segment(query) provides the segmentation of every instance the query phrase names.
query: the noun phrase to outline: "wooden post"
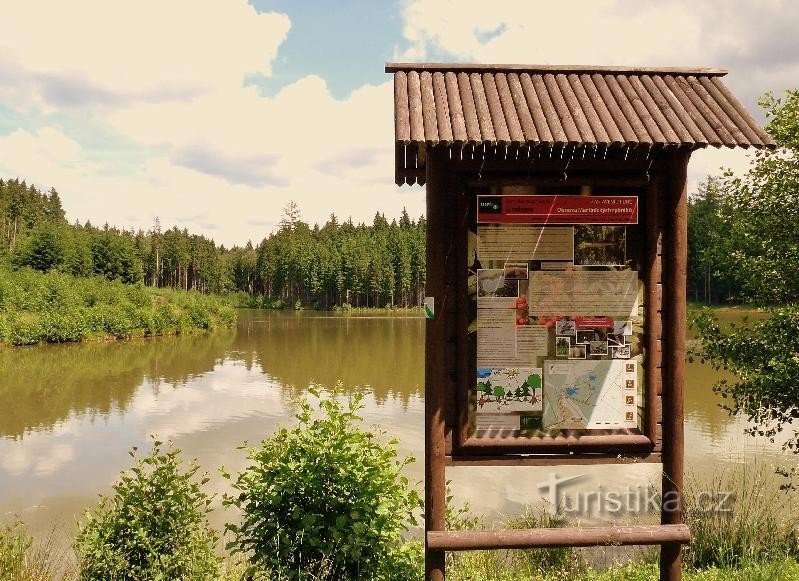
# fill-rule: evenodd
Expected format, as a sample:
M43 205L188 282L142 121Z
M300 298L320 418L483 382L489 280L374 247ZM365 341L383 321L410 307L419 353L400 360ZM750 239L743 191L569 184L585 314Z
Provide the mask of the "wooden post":
M662 501L661 524L681 524L683 519L684 433L684 392L687 264L687 168L690 152L679 151L671 155L668 166L668 186L663 199L663 227L664 231L663 258L663 345L662 354L663 376L663 457ZM665 543L661 546L660 563L660 581L678 581L681 577L681 545L677 543Z
M661 325L659 319L659 284L661 280L661 263L659 253L661 231L658 213L662 188L662 180L659 174L654 176L645 192L644 207L644 243L645 253L642 276L645 284L645 305L644 322L645 360L644 373L645 399L646 404L645 411L644 433L654 443L657 437L657 423L660 418L658 407L658 386L660 382L660 369L656 364Z
M448 191L448 178L440 152L430 151L426 161L427 249L426 254L426 294L434 298L435 318L426 320L425 349L425 566L425 579L431 581L443 581L445 573L445 552L441 549L430 549L427 540L427 531L445 531L446 484L445 479L445 397L450 379L446 358L447 339L453 322L448 314L450 307L447 303L457 298L447 295L447 261L451 246L452 218L448 200L454 192Z

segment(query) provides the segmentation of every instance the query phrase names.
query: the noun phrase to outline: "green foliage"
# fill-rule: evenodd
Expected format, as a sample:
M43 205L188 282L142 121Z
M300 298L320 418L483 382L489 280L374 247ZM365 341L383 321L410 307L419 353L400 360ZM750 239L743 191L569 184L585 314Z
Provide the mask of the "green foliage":
M215 579L219 576L221 560L213 553L218 535L207 525L206 516L210 511L211 498L201 489L209 478L196 479L198 467L193 461L185 470L178 449L162 451L161 442L155 441L151 455L137 460L132 468L122 473L111 497L102 497L98 506L85 514L85 522L81 523L74 546L79 560L79 578L83 580L186 579Z
M701 335L697 354L711 362L717 368L729 369L739 377L737 382L720 381L713 387L725 399L725 407L732 413L743 412L755 424L750 433L774 438L798 417L799 393L796 380L799 375L799 359L796 355L796 337L799 330L799 91L788 91L782 100L767 94L760 102L767 108L768 128L780 145L779 150L758 152L749 171L742 178L727 173L719 186L722 192L717 205L716 215L724 229L712 237L715 265L736 288L740 299L769 306L770 319L724 330L708 311L699 315L694 322ZM796 452L799 435L795 429L787 445Z
M788 91L783 99L776 99L770 94L761 99L761 104L767 108L767 128L779 143L780 149L758 151L748 172L742 176L726 173L719 184L720 194L716 214L721 226L711 240L714 250L716 268L736 286L740 299L761 304L776 304L796 301L799 296L799 91Z
M251 575L271 579L414 579L414 564L418 564L418 546L404 544L401 535L408 525L415 524L413 513L421 506L417 491L410 488L402 470L412 459L398 460L396 439L382 444L376 435L359 427L362 395L354 395L346 407L333 397L322 397L316 388L310 391L320 399L317 414L308 400L299 401L298 424L294 429L282 428L258 447L248 449L250 464L232 483L237 493L226 497L225 504L238 508L244 514L240 525L227 525L234 538L228 548L249 558Z
M189 332L196 329L203 330L233 326L236 320L235 310L221 299L192 292L149 289L136 285L131 286L97 277L80 278L56 272L40 273L30 269L13 270L0 266L0 341L15 345L25 345L43 342L62 342L79 341L95 337L127 338L131 337Z
M713 567L732 569L758 564L765 564L799 556L799 542L795 530L797 522L787 504L787 499L771 482L764 466L751 469L720 473L709 482L691 482L686 496L686 523L691 528L692 540L685 557L685 563L697 571ZM699 501L709 498L714 500L710 502Z
M32 540L22 528L17 524L13 525L5 525L0 528L0 579L13 579L19 577L21 573L25 568L26 560L26 553L32 544Z
M722 406L731 413L745 413L753 425L746 430L752 435L765 436L773 442L778 433L789 427L799 414L796 406L799 401L796 379L799 375L799 358L796 354L796 338L799 334L799 305L770 309L768 319L722 327L709 310L703 311L694 318L694 323L700 334L700 345L694 353L710 362L715 369L729 370L738 377L735 381L719 380L712 388L724 398ZM795 451L799 450L799 433L794 429L792 435L786 442L786 447Z
M587 569L577 550L570 548L547 549L474 551L458 553L450 553L446 555L447 578L455 580L498 579L502 581L538 579L575 579ZM499 525L503 529L555 528L567 526L566 520L560 516L554 516L543 510L536 510L528 506L521 515L507 519ZM481 530L485 528L484 519L471 514L467 504L456 508L452 502L452 496L448 494L447 499L446 524L448 530Z

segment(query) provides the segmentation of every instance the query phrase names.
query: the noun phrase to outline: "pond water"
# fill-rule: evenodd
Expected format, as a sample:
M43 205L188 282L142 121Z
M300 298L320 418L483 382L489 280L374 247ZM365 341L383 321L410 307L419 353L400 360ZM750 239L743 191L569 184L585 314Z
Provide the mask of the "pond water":
M424 319L414 317L340 316L308 312L241 311L237 329L210 334L117 342L0 349L0 521L22 519L36 535L55 529L69 535L82 511L96 501L98 493L108 492L119 472L131 463L127 453L133 446L149 450L151 433L172 441L211 474L211 491L226 491L225 481L217 474L221 465L233 473L244 466L244 453L236 448L245 441L256 443L273 432L278 425L291 423L294 401L312 383L331 386L341 379L347 391L366 391L364 418L400 439L402 454L418 458L407 470L413 481L422 481L423 420ZM727 416L710 386L719 376L698 362L688 364L686 399L686 468L690 476L708 480L725 468L757 459L762 465L791 462L777 444L744 435L745 419ZM446 471L456 497L487 515L513 513L544 498L536 485L547 479L554 468L494 468L460 467ZM660 465L557 467L557 477L588 473L582 485L620 491L632 483L659 482ZM211 520L219 529L229 516L220 507Z

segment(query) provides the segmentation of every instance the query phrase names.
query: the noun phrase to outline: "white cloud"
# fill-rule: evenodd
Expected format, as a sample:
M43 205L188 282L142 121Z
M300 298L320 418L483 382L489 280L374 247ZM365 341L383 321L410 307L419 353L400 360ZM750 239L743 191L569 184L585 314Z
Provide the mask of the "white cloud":
M0 103L16 109L30 121L0 140L0 172L61 191L69 218L148 228L157 214L165 226L176 224L228 244L259 240L274 226L288 200L297 200L306 220L323 222L329 214L369 221L377 210L396 217L405 205L412 215L421 215L425 204L422 188L393 185L393 100L390 80L377 86L364 85L345 99L334 99L324 79L308 74L267 97L245 82L250 74L268 75L291 25L286 15L259 13L243 0L225 0L118 3L105 0L0 2L0 17L6 24L0 40ZM435 54L463 61L678 65L735 65L728 83L748 99L797 69L795 51L786 57L778 48L790 43L791 36L780 32L799 22L799 3L771 0L764 3L745 2L735 11L720 0L696 8L684 0L656 3L609 0L593 2L454 2L412 0L403 5L404 41L397 57L429 60ZM119 165L71 124L61 122L67 112L73 120L83 114L98 134L117 136L119 150L131 154ZM697 152L691 167L692 184L721 165L740 165L738 153Z
M121 2L104 0L80 0L69 2L54 2L46 0L28 0L24 2L0 2L0 20L5 24L0 49L0 78L11 76L25 85L27 96L5 91L5 97L15 96L21 106L33 102L52 107L80 106L86 103L109 105L121 100L179 100L241 84L243 76L250 73L270 74L272 62L291 25L286 15L267 13L260 14L244 0L186 0Z
M788 0L748 0L732 3L722 0L711 0L701 3L685 0L651 3L634 2L630 0L600 0L592 2L564 0L555 3L538 1L498 0L488 3L475 0L409 0L403 7L403 34L408 46L395 52L398 59L428 60L431 54L444 54L462 62L655 66L716 66L730 69L725 81L759 119L764 118L756 106L756 96L767 90L781 91L795 86L799 73L799 52L796 48L796 31L799 27L799 3ZM708 148L694 153L689 171L689 186L693 186L708 174L717 174L720 166L741 170L748 166L745 151Z

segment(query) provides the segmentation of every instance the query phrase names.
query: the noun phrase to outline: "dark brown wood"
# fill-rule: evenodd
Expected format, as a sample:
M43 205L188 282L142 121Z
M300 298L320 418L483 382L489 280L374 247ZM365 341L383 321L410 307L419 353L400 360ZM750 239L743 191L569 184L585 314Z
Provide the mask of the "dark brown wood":
M660 371L656 365L655 358L660 337L660 308L659 285L661 278L661 262L658 255L661 233L659 223L658 210L662 179L661 175L656 175L647 189L643 202L644 218L643 222L644 240L643 280L645 292L644 307L644 350L645 354L644 371L645 406L644 413L644 432L650 439L654 440L658 422L660 418L657 408L658 389L660 385Z
M544 453L599 452L611 449L620 452L647 452L652 450L652 442L645 434L631 434L617 433L597 434L593 430L590 435L581 435L533 437L516 436L498 437L469 437L460 447L457 453L465 455L473 455L507 453L515 454L524 453Z
M723 76L728 73L727 69L720 68L694 67L618 67L571 65L536 65L514 64L486 64L464 63L430 63L386 62L385 67L385 73L392 73L404 70L448 70L470 72L505 70L530 73L560 71L579 74L584 73L605 72L617 74L644 74L648 73L659 74L688 74L714 76Z
M451 551L503 549L578 547L618 545L654 545L666 542L678 545L690 542L690 531L686 525L651 525L647 526L626 526L563 528L550 528L507 530L459 531L431 532L427 533L427 543L429 547Z
M601 453L583 454L514 455L478 456L446 456L446 465L459 466L549 466L619 464L661 463L662 457L660 453L654 451L653 453L631 454L624 455L620 454L605 454Z
M450 380L445 350L449 332L453 322L448 312L448 302L457 299L447 294L446 266L452 247L452 224L449 203L452 194L448 179L452 175L442 169L442 151L433 149L427 160L427 214L426 295L434 297L435 318L426 320L425 345L426 353L425 364L425 531L443 531L445 527L446 486L444 461L445 451L445 399ZM426 579L433 581L444 581L444 552L425 546Z
M687 170L689 155L676 151L672 156L668 187L663 199L664 237L662 264L664 285L663 328L663 435L664 439L661 524L677 525L682 523L682 501L684 470L684 388L685 358L687 257ZM660 578L664 581L676 581L680 579L681 553L679 545L667 543L661 547L660 564Z
M511 143L511 138L504 114L495 80L494 74L484 74L482 77L482 84L484 89L491 122L498 142L504 144Z

